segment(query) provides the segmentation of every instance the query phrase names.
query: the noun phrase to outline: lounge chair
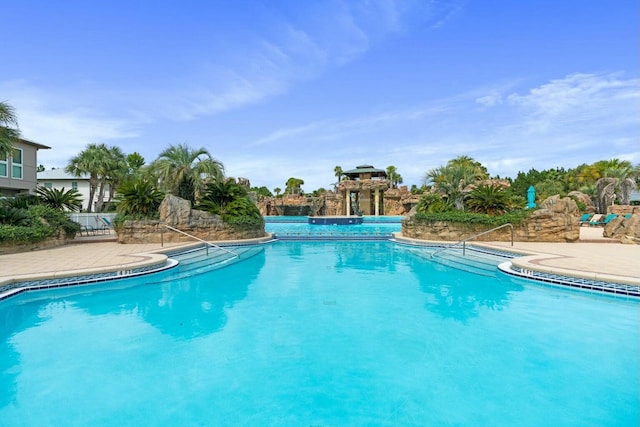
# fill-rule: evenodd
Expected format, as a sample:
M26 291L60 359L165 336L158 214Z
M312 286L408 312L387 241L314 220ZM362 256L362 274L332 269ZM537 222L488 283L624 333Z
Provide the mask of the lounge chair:
M615 214L611 213L613 214L609 214L603 219L605 220L600 220L594 223L593 220L589 222L589 225L598 226L603 226L609 223L610 221L618 216L618 214Z
M108 218L104 217L102 217L100 218L107 227L112 228L113 228L113 225Z
M592 214L590 213L584 213L579 220L579 225L581 226L589 223L589 219L591 218Z
M600 225L601 221L604 216L603 214L595 214L590 220L588 223L589 226L595 226Z
M96 217L97 230L98 230L103 234L109 233L110 227L111 229L111 224L106 218L97 216Z
M95 235L96 233L96 231L94 227L86 225L81 225L80 235L86 235L84 236Z

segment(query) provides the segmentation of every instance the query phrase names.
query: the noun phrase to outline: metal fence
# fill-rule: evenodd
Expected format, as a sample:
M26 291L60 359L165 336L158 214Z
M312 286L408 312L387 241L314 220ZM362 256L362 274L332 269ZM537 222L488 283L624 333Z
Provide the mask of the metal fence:
M96 229L100 229L106 226L106 221L102 221L101 218L105 218L109 223L113 224L113 220L117 213L70 213L70 219L86 227Z

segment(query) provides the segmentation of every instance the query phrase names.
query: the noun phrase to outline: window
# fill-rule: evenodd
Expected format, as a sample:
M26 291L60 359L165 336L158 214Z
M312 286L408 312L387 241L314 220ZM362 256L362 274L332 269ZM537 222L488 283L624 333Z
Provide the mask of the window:
M78 182L74 181L71 182L71 187L72 189L77 191L78 189Z
M14 151L12 158L12 178L19 179L23 179L23 150L17 147Z
M0 177L7 177L8 175L8 165L7 158L6 154L0 154Z
M50 189L52 188L52 183L48 182L45 182L44 185L45 188Z

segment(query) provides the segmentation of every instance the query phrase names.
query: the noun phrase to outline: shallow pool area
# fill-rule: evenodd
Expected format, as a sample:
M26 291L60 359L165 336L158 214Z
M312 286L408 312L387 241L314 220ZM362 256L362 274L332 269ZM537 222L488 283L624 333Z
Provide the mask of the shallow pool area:
M362 223L356 224L346 224L342 225L332 224L314 224L309 222L309 219L314 217L298 216L279 216L275 217L265 217L265 231L274 234L276 238L289 240L293 239L310 238L320 239L325 238L335 239L344 238L349 239L358 238L362 240L371 239L383 240L391 238L393 233L401 232L401 222L402 216L366 216L362 217Z
M280 241L248 250L241 261L212 269L200 253L175 255L182 263L168 271L96 285L25 293L0 302L0 418L2 426L223 425L361 425L392 426L455 425L584 426L637 425L640 417L636 390L640 389L638 300L557 288L503 274L496 270L492 275L476 274L429 261L422 249L381 241Z

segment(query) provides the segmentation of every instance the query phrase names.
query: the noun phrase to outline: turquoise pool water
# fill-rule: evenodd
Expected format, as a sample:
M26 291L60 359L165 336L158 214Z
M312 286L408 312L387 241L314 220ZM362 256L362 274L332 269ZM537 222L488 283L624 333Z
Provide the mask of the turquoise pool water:
M183 279L180 269L96 286L27 293L0 302L0 426L111 426L134 425L227 426L411 426L438 425L611 426L638 425L639 356L638 301L572 291L497 274L487 278L428 262L414 249L387 242L275 242L252 257L221 269Z
M401 225L400 220L405 217L396 216L381 216L377 217L373 216L365 216L362 224L340 225L317 225L308 223L308 217L276 216L278 217L265 217L265 232L273 233L279 238L308 236L323 237L339 237L370 236L389 237L393 233L401 231Z

